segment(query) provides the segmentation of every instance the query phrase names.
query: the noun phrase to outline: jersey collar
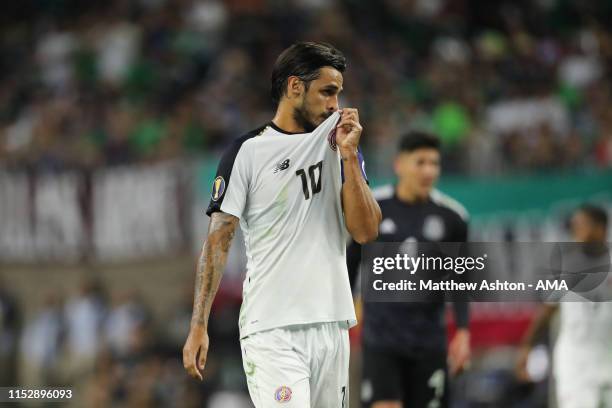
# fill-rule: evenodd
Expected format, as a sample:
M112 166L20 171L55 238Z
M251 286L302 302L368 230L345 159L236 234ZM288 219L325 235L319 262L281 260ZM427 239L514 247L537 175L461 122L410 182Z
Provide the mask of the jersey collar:
M289 132L282 129L275 124L271 121L268 124L271 128L280 133L285 134L291 135L292 134L302 134L305 132Z

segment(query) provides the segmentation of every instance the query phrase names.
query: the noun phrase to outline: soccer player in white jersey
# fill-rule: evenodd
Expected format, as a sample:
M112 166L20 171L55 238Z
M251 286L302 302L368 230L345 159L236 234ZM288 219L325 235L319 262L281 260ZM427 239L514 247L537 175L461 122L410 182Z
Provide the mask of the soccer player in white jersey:
M280 402L286 407L348 407L348 371L349 353L348 328L356 323L345 259L345 242L349 235L362 244L376 238L381 217L380 210L368 187L362 157L358 147L362 130L357 109L339 108L338 97L343 88L343 72L347 63L343 54L329 44L302 42L293 45L281 53L274 65L271 81L273 101L277 104L276 114L271 122L236 140L225 153L219 165L207 213L211 218L207 239L204 244L197 269L193 314L190 332L183 350L183 364L191 376L201 379L209 346L207 327L211 306L220 281L236 226L239 222L244 235L247 255L247 271L243 287L243 301L239 321L243 363L250 395L256 407L277 407Z
M580 250L580 258L574 263L570 258L570 268L563 267L565 273L570 272L580 279L576 289L563 297L560 303L543 305L527 332L520 350L517 363L517 373L520 379L529 380L527 369L528 356L533 346L557 311L560 313L560 328L553 356L553 366L556 383L557 406L561 408L591 408L612 407L612 281L610 275L610 253L606 242L608 219L606 212L602 208L586 204L576 210L571 220L571 228L574 239L585 244ZM579 270L573 271L571 265L576 266Z

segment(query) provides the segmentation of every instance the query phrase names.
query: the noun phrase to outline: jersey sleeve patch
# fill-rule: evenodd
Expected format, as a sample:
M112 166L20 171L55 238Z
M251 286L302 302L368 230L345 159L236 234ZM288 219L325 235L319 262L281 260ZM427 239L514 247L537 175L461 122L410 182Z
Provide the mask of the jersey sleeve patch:
M243 145L247 140L260 134L263 128L259 128L235 140L227 149L224 153L220 161L215 178L213 182L210 201L206 213L209 217L212 213L221 211L229 213L240 218L246 202L246 197L248 192L250 172L250 163L248 163L248 155L244 152Z
M212 195L211 199L215 202L219 200L223 195L225 191L225 186L226 184L224 178L221 176L217 176L219 177L216 177L213 183Z

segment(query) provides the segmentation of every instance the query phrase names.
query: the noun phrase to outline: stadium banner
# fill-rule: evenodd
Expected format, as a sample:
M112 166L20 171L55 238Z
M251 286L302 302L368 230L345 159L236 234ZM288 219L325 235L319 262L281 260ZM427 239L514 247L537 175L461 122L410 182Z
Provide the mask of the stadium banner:
M93 244L96 256L102 259L109 260L153 256L172 253L180 249L182 244L180 214L181 204L179 167L167 163L148 166L104 169L96 173L93 178L92 200L93 208Z
M0 171L0 262L38 262L45 261L78 262L84 259L95 259L101 261L118 261L148 257L157 257L175 254L187 247L189 236L191 194L190 177L193 171L187 163L165 162L151 165L123 166L98 169L94 171L68 171L55 173L19 172Z
M411 242L373 243L362 246L362 262L360 266L362 295L365 302L422 302L445 301L494 302L527 302L534 301L557 302L604 302L612 300L612 282L611 249L609 244L591 244L566 242L548 243L509 242L505 243L417 243Z
M7 261L24 260L44 260L53 258L76 259L84 248L85 238L85 225L81 212L79 197L82 185L82 177L75 173L49 174L34 175L26 172L0 172L0 254L0 259Z

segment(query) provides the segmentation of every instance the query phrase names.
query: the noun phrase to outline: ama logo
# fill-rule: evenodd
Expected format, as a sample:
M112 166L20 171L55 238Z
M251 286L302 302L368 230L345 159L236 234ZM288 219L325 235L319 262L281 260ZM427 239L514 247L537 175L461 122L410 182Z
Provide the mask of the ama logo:
M292 393L291 388L290 388L286 386L282 386L278 388L277 389L274 396L275 400L280 403L284 403L290 401L291 399Z

